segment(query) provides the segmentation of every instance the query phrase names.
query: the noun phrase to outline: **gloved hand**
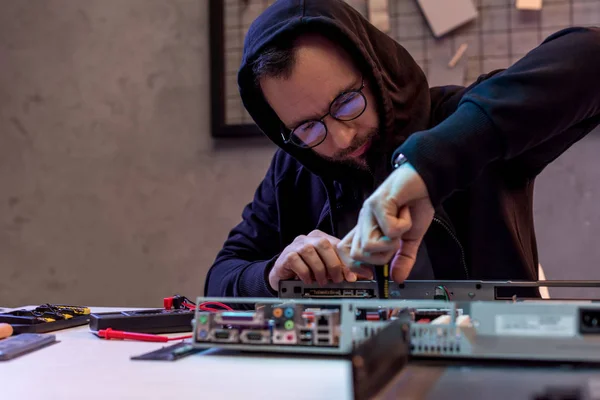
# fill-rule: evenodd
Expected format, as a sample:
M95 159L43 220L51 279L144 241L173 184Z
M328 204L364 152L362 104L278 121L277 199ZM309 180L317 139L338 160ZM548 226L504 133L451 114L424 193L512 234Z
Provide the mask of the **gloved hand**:
M390 275L394 281L401 282L405 280L414 266L419 246L434 216L434 209L429 198L428 192L423 180L410 163L405 163L392 172L389 176L363 204L356 227L343 238L338 246L346 249L350 249L349 254L353 260L372 265L381 265L390 262Z

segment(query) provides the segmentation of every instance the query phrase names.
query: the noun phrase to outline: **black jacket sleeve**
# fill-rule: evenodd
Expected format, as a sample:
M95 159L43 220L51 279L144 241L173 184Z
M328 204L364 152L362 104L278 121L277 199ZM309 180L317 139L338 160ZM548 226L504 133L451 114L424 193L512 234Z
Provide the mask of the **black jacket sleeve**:
M561 154L600 122L600 28L569 28L553 34L519 61L507 69L494 74L469 88L464 93L456 110L443 122L429 130L413 134L394 152L404 154L425 181L433 204L438 205L455 190L462 189L472 183L486 166L496 161L507 162L519 161L525 175L538 173L543 167Z
M216 297L273 297L277 293L271 289L268 283L268 273L277 258L279 251L279 237L277 200L275 186L276 157L274 157L266 175L255 192L253 201L245 207L242 213L242 222L232 229L223 247L217 256L207 275L205 283L205 296Z

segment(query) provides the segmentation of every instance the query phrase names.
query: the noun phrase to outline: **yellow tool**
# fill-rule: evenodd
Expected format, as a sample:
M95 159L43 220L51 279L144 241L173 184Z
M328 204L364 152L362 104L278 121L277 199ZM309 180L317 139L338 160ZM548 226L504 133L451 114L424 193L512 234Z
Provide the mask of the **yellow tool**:
M378 289L378 293L379 297L385 299L389 298L389 278L390 268L388 263L383 265L375 266L374 271L375 278Z
M6 323L0 323L0 339L3 339L8 337L12 335L13 333L13 329L11 325Z

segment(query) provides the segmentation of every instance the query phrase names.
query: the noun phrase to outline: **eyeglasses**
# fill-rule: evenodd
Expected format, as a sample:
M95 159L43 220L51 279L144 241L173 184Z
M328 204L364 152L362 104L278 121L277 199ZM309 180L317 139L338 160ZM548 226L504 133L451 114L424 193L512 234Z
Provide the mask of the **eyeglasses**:
M347 91L342 93L335 98L330 105L328 113L318 119L304 121L291 130L287 129L283 126L281 134L285 144L291 143L302 148L312 148L317 146L325 140L328 132L327 127L323 121L329 114L336 120L345 122L353 120L362 115L365 110L367 105L367 101L365 96L362 92L365 86L364 78L363 76L360 88L355 90ZM290 134L286 137L285 133L286 129Z

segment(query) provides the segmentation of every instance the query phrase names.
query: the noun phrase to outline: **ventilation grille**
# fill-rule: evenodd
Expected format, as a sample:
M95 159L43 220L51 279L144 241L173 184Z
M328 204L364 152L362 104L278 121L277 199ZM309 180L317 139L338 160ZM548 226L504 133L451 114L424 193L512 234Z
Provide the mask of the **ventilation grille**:
M464 347L461 338L460 330L455 327L446 326L411 324L411 353L416 355L421 354L461 354L461 347Z
M387 325L390 321L382 321L378 322L374 321L366 321L363 323L356 321L352 329L352 344L354 348L364 341L377 333Z

